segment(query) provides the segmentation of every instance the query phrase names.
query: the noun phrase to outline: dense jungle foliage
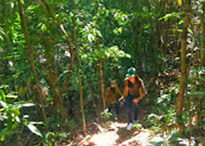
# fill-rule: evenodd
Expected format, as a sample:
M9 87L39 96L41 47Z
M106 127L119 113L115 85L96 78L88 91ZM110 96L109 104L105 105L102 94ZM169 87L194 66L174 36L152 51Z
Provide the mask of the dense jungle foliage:
M105 91L111 80L115 80L122 93L124 86L124 80L128 67L135 67L138 75L143 79L147 92L142 104L144 112L140 127L153 131L153 135L159 135L163 139L149 145L204 145L205 127L205 71L204 67L205 63L205 0L79 0L0 0L0 131L0 145L10 146L17 145L21 146L32 145L70 145L79 133L85 137L89 134L88 126L90 122L104 123L109 120L110 114L105 112L107 107L106 102Z

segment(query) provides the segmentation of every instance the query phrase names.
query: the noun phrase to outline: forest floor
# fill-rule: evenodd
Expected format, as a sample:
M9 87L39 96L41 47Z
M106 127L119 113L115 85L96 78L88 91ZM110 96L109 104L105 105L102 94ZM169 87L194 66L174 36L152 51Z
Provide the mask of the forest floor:
M143 104L140 108L139 119L138 124L135 126L129 131L127 128L128 123L127 122L127 117L125 112L125 108L120 109L120 115L119 119L115 119L114 117L111 117L110 120L106 120L106 122L102 121L92 121L88 123L86 128L87 134L86 138L83 135L82 130L77 132L76 133L73 140L71 140L64 145L67 146L149 146L153 145L152 142L157 142L162 140L162 138L153 131L151 131L147 129L146 120L147 116L151 113L151 109L150 102L146 104ZM137 125L140 125L141 126L137 128ZM114 113L114 108L113 111Z
M151 79L145 83L148 87L147 89L149 94L144 98L142 103L140 106L140 108L138 120L138 125L141 125L141 127L133 127L131 131L127 130L127 118L125 110L125 108L120 109L120 115L119 119L111 118L111 120L107 120L105 121L101 120L99 121L90 119L86 124L86 137L83 136L83 134L82 130L77 131L76 130L71 139L65 143L59 145L68 146L149 146L153 145L158 142L163 141L162 134L158 133L159 132L148 130L151 128L147 125L146 121L147 117L152 113L152 109L155 108L154 98L155 100L159 95L160 90L159 89L159 84L156 79ZM55 144L58 145L60 144Z
M120 115L118 119L112 115L109 119L102 119L93 115L90 113L86 120L86 136L83 135L82 122L79 118L78 122L64 142L56 142L54 146L149 146L166 144L167 140L167 131L166 127L161 127L161 130L156 130L152 123L148 122L148 116L154 112L152 111L158 107L155 101L160 95L164 94L169 93L169 89L175 85L177 81L178 77L177 72L171 72L157 77L148 79L145 84L148 94L144 97L140 106L138 121L136 125L131 130L127 130L127 126L128 126L126 113L125 108L120 108ZM114 108L110 113L115 113ZM76 116L81 118L81 115ZM174 146L179 144L173 144Z
M148 146L152 136L154 133L150 131L145 129L145 130L140 129L140 130L136 128L131 128L133 129L129 131L125 128L127 128L127 124L123 122L110 122L112 123L106 122L103 127L99 124L95 123L91 123L93 124L99 128L99 132L89 135L82 139L80 137L76 139L76 141L70 143L69 145L82 145L86 146L91 145L104 146L114 146L118 145L127 146L138 146L136 145L144 146Z

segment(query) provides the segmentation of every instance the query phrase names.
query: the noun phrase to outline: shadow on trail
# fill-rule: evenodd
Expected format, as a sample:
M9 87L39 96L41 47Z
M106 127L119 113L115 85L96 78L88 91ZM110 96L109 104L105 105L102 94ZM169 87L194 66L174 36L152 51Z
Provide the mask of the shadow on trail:
M125 141L129 140L134 136L135 136L141 132L136 130L138 129L134 128L133 129L129 131L128 132L127 127L123 127L122 129L122 127L118 127L118 129L117 133L119 137L116 141L117 144L120 144L124 142ZM127 144L135 146L140 144L135 141L131 141Z

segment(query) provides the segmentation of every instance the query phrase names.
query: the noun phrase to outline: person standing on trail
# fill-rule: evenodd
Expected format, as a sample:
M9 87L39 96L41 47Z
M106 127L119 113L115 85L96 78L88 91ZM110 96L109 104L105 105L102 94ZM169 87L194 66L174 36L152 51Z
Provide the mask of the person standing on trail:
M139 103L142 98L146 95L146 92L143 81L140 78L136 73L136 69L133 67L132 67L127 70L126 78L124 82L124 89L122 97L118 100L126 102L126 113L128 117L129 124L128 125L127 130L131 130L134 122L135 124L137 121L139 110ZM133 122L131 111L131 105L134 104L133 109L134 107L134 120Z
M106 101L108 105L108 112L111 112L111 109L114 107L116 111L117 116L119 116L119 107L118 100L115 98L122 96L122 95L115 80L113 80L110 82L110 86L106 89L105 97L106 95Z

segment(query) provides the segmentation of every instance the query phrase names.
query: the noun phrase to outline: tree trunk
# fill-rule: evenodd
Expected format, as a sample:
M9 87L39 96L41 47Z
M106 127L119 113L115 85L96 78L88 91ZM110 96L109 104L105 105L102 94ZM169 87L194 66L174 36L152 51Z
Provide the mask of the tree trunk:
M77 67L77 76L79 84L80 94L80 103L81 111L82 115L83 127L84 136L86 136L86 124L84 111L83 100L83 91L81 79L80 74L80 69L81 63L79 55L78 46L77 48L76 33L76 17L75 19L76 15L76 4L74 0L72 0L73 8L74 12L73 23L73 36L74 44L76 51L76 55L78 64Z
M183 125L182 116L183 102L184 96L186 85L186 50L187 36L189 23L190 19L189 17L190 5L188 0L185 0L185 13L183 26L182 30L183 29L181 36L181 75L180 86L178 98L177 105L177 123L179 130L180 133L184 132L183 131Z
M45 56L47 61L47 65L49 70L49 73L53 81L55 86L59 85L58 84L57 82L58 80L58 75L57 66L55 60L55 54L53 44L51 38L44 36L43 35L43 39L45 44L46 54Z
M47 71L45 67L39 62L39 63L41 67L45 73L48 79L50 84L54 90L55 98L54 97L54 102L52 107L48 112L49 115L54 108L56 104L58 106L57 109L59 109L60 113L61 116L63 120L67 119L67 114L65 108L64 108L60 93L59 92L57 85L57 77L58 79L57 71L57 67L55 61L54 55L54 51L51 43L50 42L48 37L42 36L45 44L46 54L46 58L48 63L49 73Z
M103 77L102 62L102 58L99 58L98 61L100 76L100 88L103 101L104 114L104 118L106 119L106 115L105 111L106 107L106 103L104 94L104 90ZM97 35L97 46L96 46L98 50L99 51L100 51L99 44L100 46L100 42L99 35ZM95 0L94 6L95 8L95 14L97 15L98 10L97 9L97 0ZM98 25L98 22L95 23Z
M205 53L205 18L204 20L205 16L205 1L201 2L202 4L202 13L200 14L201 28L201 43L200 54L201 56L200 55L201 65L200 63L201 67L202 70L205 65L205 61L204 57ZM202 129L202 126L201 122L203 117L202 116L203 106L204 98L200 98L202 99L198 99L200 100L199 103L198 112L197 110L198 120L197 125L199 129ZM200 80L200 88L203 89L204 89L204 84L202 80ZM200 75L203 77L205 77L205 74Z
M201 55L201 67L204 67L205 63L204 54L205 56L205 18L204 20L205 16L205 2L204 1L200 3L202 3L202 8L203 12L200 17L201 23L201 46L200 50L202 51L200 51Z
M58 100L60 101L61 96L65 91L69 83L72 76L73 66L74 59L72 47L70 42L69 37L62 24L61 23L56 17L51 8L47 2L46 0L41 0L41 1L45 7L49 14L51 16L55 23L59 28L63 35L64 35L65 39L66 42L68 47L71 59L70 66L70 72L66 81L64 84L62 89L58 96ZM54 102L52 109L55 105L55 104Z
M49 110L48 114L51 113L51 112L57 104L58 106L58 108L60 112L60 114L64 121L65 120L67 119L67 114L65 108L64 108L60 93L59 92L59 91L50 75L48 73L44 66L40 63L40 60L39 63L41 67L45 73L51 85L52 86L57 97L54 101L54 104L53 104L51 109Z
M106 102L104 94L104 90L103 77L102 63L102 59L100 57L99 63L100 77L100 84L101 92L103 100L104 114L106 120L106 115L105 111L106 107Z
M74 58L73 53L72 47L70 42L69 37L67 33L64 28L64 27L61 23L56 17L51 8L47 2L46 0L41 0L41 1L45 7L49 14L51 16L55 23L59 28L63 35L64 35L65 39L66 42L68 47L71 59L70 66L70 72L66 81L64 84L64 85L60 93L61 96L65 91L69 83L72 76Z
M32 68L34 74L35 84L36 82L37 91L39 96L39 100L41 108L43 115L43 119L46 127L48 130L47 125L46 116L44 106L42 96L43 98L42 93L39 82L37 73L34 62L33 52L33 48L32 48L30 39L27 29L26 22L23 9L22 7L21 0L18 0L19 13L21 21L21 25L25 38L27 46L28 46L29 52Z

